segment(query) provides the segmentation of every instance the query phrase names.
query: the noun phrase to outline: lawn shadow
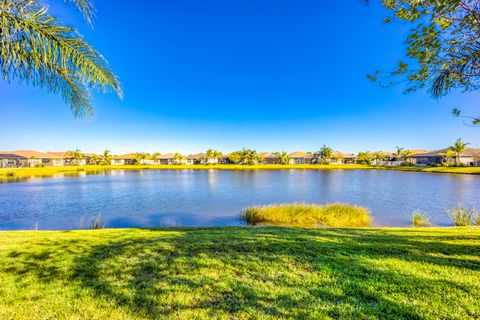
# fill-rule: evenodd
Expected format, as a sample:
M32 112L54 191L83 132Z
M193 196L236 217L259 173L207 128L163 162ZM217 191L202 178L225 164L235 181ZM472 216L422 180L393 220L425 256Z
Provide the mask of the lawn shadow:
M460 283L451 279L443 279L435 274L421 275L414 271L387 268L379 263L389 259L434 268L448 268L453 272L472 275L476 273L480 276L480 244L480 235L472 235L464 238L468 243L452 243L456 236L447 234L436 237L427 233L411 237L408 233L391 231L377 232L366 229L328 229L324 230L262 227L245 228L203 229L166 229L177 233L169 237L160 229L143 230L141 236L120 237L89 248L85 253L75 252L68 270L58 268L63 254L77 244L66 241L50 244L54 247L32 254L28 250L11 252L9 258L22 259L22 263L14 268L3 270L21 276L29 274L47 282L64 278L66 283L125 309L136 317L149 319L170 318L199 314L206 318L259 318L263 317L290 318L384 318L415 319L434 318L454 309L450 304L463 308L461 296L480 297L480 289L477 284ZM424 305L435 299L445 299L444 310L427 310L432 314L426 315ZM464 311L467 317L478 318L479 303ZM450 297L442 296L442 289L448 290ZM421 302L413 305L408 299Z

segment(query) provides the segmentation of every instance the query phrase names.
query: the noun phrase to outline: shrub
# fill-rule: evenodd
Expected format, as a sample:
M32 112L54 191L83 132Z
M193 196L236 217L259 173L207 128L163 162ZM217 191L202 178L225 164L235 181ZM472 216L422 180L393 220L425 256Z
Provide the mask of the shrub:
M255 206L244 209L241 214L248 224L257 225L281 225L292 226L315 227L362 227L370 225L370 212L366 209L361 207L345 204L330 204L326 205L304 204L284 204L282 205L277 205Z
M456 226L470 226L472 225L477 214L475 208L467 209L463 207L456 207L458 208L447 209L447 211L455 227Z
M37 168L41 168L45 167L45 164L41 163L37 164L33 167Z
M401 166L413 166L413 164L407 161L403 161L405 162L402 162Z
M15 174L14 172L6 172L6 176L8 177L12 177L16 175Z
M92 218L90 225L90 228L93 229L101 229L105 228L105 225L103 220L102 219L100 214L97 216Z
M430 221L429 220L425 214L421 211L418 210L414 212L412 216L412 226L415 227L427 227L431 225Z

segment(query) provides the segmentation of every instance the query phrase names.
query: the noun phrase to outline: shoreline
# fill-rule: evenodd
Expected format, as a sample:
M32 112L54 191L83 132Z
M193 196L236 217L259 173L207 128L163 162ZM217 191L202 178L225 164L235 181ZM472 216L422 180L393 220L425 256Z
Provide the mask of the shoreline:
M113 170L240 170L290 170L294 169L309 170L383 170L413 172L461 174L480 175L480 167L409 167L411 166L399 167L371 166L356 164L348 164L312 165L308 164L302 165L230 165L218 164L216 165L105 165L64 166L58 167L24 168L0 168L0 178L4 179L8 179L49 176L62 173L71 174L83 172L93 174L97 172Z
M436 225L434 226L419 227L407 226L390 226L344 227L315 227L287 225L261 224L256 225L212 226L200 226L196 227L188 226L156 227L127 227L115 228L107 227L96 229L37 229L0 229L0 237L8 233L22 233L43 234L54 233L52 234L63 233L70 233L123 232L148 231L169 232L184 231L193 232L210 231L221 232L231 230L247 231L250 229L289 229L308 232L313 231L323 232L334 231L350 231L355 232L359 231L372 232L403 231L420 232L439 232L444 231L467 232L480 232L480 226L473 225L469 226L453 226L455 225L441 226Z

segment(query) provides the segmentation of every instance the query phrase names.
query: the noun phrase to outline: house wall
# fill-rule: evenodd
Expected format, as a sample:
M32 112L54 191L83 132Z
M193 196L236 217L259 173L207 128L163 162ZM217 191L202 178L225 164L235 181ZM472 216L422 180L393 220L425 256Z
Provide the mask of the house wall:
M14 157L10 158L10 157L6 158L0 158L0 168L12 168L23 167L25 162L25 159Z
M280 162L280 160L276 157L265 157L267 158L263 158L260 162L260 163L265 164L279 164Z
M170 158L165 158L163 159L159 159L160 163L160 164L164 164L168 165L176 163L174 161L174 159Z
M123 165L125 164L125 160L123 159L112 159L111 161L111 165Z

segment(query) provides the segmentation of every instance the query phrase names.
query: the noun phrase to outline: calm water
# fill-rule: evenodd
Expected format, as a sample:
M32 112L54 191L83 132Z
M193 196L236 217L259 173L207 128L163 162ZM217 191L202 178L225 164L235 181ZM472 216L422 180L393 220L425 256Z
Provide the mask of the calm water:
M67 229L88 228L91 217L100 214L108 227L216 226L243 225L238 213L242 208L256 204L296 202L322 203L345 202L368 207L372 213L375 225L384 226L408 226L413 211L419 209L427 213L436 225L450 225L445 209L459 204L480 208L480 176L414 173L410 172L350 170L315 171L310 170L234 171L200 170L157 170L134 171L114 170L92 175L57 177L42 179L33 179L12 183L0 183L0 229L33 229L37 225L39 229Z

